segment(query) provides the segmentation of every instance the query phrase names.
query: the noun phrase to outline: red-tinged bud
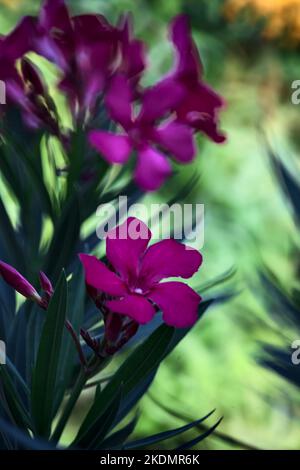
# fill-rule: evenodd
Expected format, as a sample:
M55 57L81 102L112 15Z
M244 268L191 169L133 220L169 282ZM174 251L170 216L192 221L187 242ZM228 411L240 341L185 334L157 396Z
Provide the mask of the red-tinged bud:
M40 296L32 285L14 268L8 264L0 260L0 274L6 283L8 284L18 292L25 297L31 299L35 301L41 305L42 304L42 300Z

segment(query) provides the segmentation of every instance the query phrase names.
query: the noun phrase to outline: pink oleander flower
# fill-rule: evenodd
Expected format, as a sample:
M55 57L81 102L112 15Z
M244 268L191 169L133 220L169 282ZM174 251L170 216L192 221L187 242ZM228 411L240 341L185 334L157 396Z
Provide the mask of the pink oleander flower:
M37 24L37 37L35 43L35 50L57 65L63 72L63 78L58 86L67 94L74 115L78 118L84 118L87 111L91 112L101 94L105 89L107 82L116 71L121 70L135 86L139 77L145 66L144 47L142 42L133 38L129 18L125 18L119 27L112 26L103 15L87 14L71 17L63 0L45 0L41 10Z
M43 292L44 290L44 295L41 297L31 283L14 268L10 265L0 260L0 275L6 283L19 293L26 298L34 301L41 307L45 309L47 308L51 297L53 293L53 288L51 282L43 272L40 273L40 281Z
M110 163L125 164L134 149L137 154L137 164L135 172L135 180L141 188L148 191L157 190L172 173L172 168L167 156L173 156L179 163L187 163L194 159L196 152L193 135L197 131L201 131L218 144L225 141L225 137L218 129L218 114L224 103L222 98L203 82L203 72L200 58L192 38L186 16L180 15L172 22L170 35L177 52L177 62L175 68L164 78L152 87L145 90L138 95L134 94L126 76L119 74L112 77L105 99L106 107L111 118L122 128L124 132L119 133L96 130L91 131L89 135L90 144ZM135 115L136 104L140 112Z
M129 218L126 222L109 232L106 239L106 254L110 268L93 256L83 254L79 255L85 270L85 277L87 286L98 307L104 307L106 319L110 313L110 321L120 322L120 318L124 316L125 320L134 320L130 327L150 322L158 310L162 310L162 318L165 323L177 328L183 328L190 327L196 322L198 309L201 298L193 289L183 282L175 281L160 282L163 280L172 277L190 278L199 268L202 262L202 257L199 252L172 239L160 241L148 247L151 237L151 232L145 224L136 218ZM115 325L113 335L116 337L121 325Z
M46 127L52 134L59 135L59 131L55 113L51 107L51 101L43 86L39 90L35 87L37 71L29 72L30 77L34 79L34 83L28 80L28 75L24 76L23 66L20 74L16 65L19 60L24 60L24 55L32 51L44 57L55 64L59 68L62 75L58 87L67 95L75 120L82 122L92 115L96 105L101 99L111 77L118 72L125 74L134 90L138 84L140 76L145 67L145 50L143 42L133 37L132 24L129 16L122 18L117 26L111 25L103 15L85 14L71 17L64 0L45 0L42 6L38 17L24 17L14 30L6 36L0 37L0 79L5 81L9 100L20 106L26 124L32 128ZM29 67L25 67L26 74Z
M169 118L170 111L179 105L184 96L185 91L183 86L174 80L170 80L158 84L151 88L145 90L140 99L140 110L137 116L134 115L134 97L126 77L122 75L116 75L111 81L106 97L106 105L111 118L123 128L124 133L116 133L98 130L91 131L89 135L90 144L110 163L124 164L134 149L137 153L137 163L135 171L135 180L142 189L149 191L157 190L172 173L172 167L165 153L172 154L176 160L182 163L190 162L195 155L195 148L192 129L185 124L179 123L177 119ZM161 147L166 153L161 152Z

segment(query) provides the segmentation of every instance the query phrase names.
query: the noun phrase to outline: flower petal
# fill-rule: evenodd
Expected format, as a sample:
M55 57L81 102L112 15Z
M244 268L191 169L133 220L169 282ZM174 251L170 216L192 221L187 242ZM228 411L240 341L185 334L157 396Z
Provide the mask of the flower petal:
M69 70L71 58L74 54L74 34L71 21L67 7L64 0L46 0L43 5L40 11L37 28L38 32L34 42L34 51L42 55L65 71Z
M122 23L120 26L120 37L122 53L122 62L120 68L130 80L135 85L138 81L141 74L146 66L146 56L145 45L142 41L138 40L133 37L133 28L132 19L131 15L127 15L122 19Z
M5 37L3 39L1 46L1 55L3 54L13 62L17 59L21 57L32 49L33 45L33 41L35 37L36 33L36 22L35 18L29 16L25 16L19 23L12 32L11 32Z
M123 128L126 129L130 126L132 119L132 104L132 95L131 90L129 84L127 80L124 75L119 74L114 76L111 80L108 92L107 93L105 102L110 114L111 118L122 125Z
M108 267L94 256L83 254L79 254L79 257L84 267L85 271L85 278L87 285L113 296L120 296L124 295L127 291L125 286L121 279L114 273L108 269Z
M99 14L80 14L72 17L72 22L76 38L76 42L95 43L103 41L108 41L113 42L113 39L117 37L117 32L115 28L111 25L103 15Z
M192 123L195 128L199 131L203 132L205 134L213 141L218 144L222 144L222 143L226 142L226 136L223 132L219 130L218 126L218 122L217 122L213 119L209 118L211 119L204 119L194 120Z
M123 53L124 54L122 68L124 68L128 77L132 82L133 78L136 83L146 66L146 62L145 45L142 41L138 40L132 40L128 45L126 49Z
M193 132L191 128L186 125L173 121L162 126L156 130L155 140L173 155L180 162L184 163L192 161L196 153L196 150L193 137Z
M106 254L108 259L114 268L127 283L127 284L134 283L137 278L140 266L140 260L146 249L151 237L151 232L147 226L140 220L136 218L130 217L125 222L109 232L106 238Z
M163 154L148 146L139 151L137 164L135 172L135 179L137 184L143 189L147 191L153 191L159 189L165 181L172 173L172 167L167 158Z
M179 77L195 80L202 75L203 69L199 55L199 54L192 38L190 28L188 17L183 14L177 16L173 21L171 25L171 29L170 33L171 39L176 47L178 56L177 60L178 62L176 72Z
M44 30L49 33L52 28L57 28L61 31L68 32L71 30L71 24L68 10L64 0L45 0L41 8L39 18L39 26Z
M114 164L121 164L126 163L129 157L132 148L129 137L125 135L114 134L109 132L103 131L91 131L89 134L89 141L90 145L96 149L109 163Z
M198 315L198 308L201 298L196 292L187 285L181 282L165 282L160 284L159 284L153 289L149 295L149 298L159 306L163 313L163 319L165 323L176 328L187 328L192 326L197 321Z
M203 132L208 135L211 139L217 143L224 142L225 136L217 129L218 121L218 116L219 112L224 105L224 100L212 89L204 83L199 82L195 87L190 89L185 98L176 110L178 118L181 122L184 122L198 130Z
M152 320L155 314L155 310L151 303L145 298L139 295L129 295L120 300L114 300L106 302L106 306L113 312L128 316L140 324L145 324Z
M40 55L44 57L51 62L52 62L64 71L68 70L70 65L66 56L66 51L57 44L57 42L50 37L45 34L40 34L36 39L34 45L34 50Z
M163 240L150 246L147 250L143 258L140 274L140 278L145 286L145 287L157 282L164 278L173 277L181 277L187 279L193 276L198 270L202 262L202 256L198 251L179 242L173 239L169 239L167 240Z
M89 72L86 76L85 85L85 92L83 93L82 100L80 106L85 109L93 110L97 100L97 98L103 89L104 86L105 76L106 75L98 73L93 73Z
M185 94L185 88L177 81L172 78L166 78L161 81L151 88L146 89L142 98L142 108L138 120L145 122L153 122L171 112L179 105Z

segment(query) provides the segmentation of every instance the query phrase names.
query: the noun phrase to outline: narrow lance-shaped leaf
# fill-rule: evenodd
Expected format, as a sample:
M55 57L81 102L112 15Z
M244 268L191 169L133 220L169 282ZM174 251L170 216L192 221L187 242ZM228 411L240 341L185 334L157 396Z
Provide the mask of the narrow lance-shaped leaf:
M178 447L174 450L184 450L193 448L196 445L205 439L214 432L214 430L218 427L221 422L223 418L220 418L214 425L202 434L197 437L196 438L185 443L179 447Z
M98 448L99 449L113 450L118 449L122 449L124 448L123 444L133 432L137 423L137 419L138 417L136 414L133 419L127 424L122 428L108 436L102 443Z
M181 434L195 427L201 423L213 414L214 410L209 413L204 417L185 425L175 429L159 433L149 437L128 443L124 448L126 449L136 449L143 448L150 445L153 445Z
M118 412L120 405L122 397L122 383L116 396L102 417L101 423L97 423L93 429L93 436L92 438L82 442L83 447L89 449L97 449L101 444L106 436L113 426L114 420Z
M35 424L36 433L47 438L50 434L53 415L54 401L56 389L59 359L66 315L67 301L67 285L64 271L62 272L54 293L49 305L46 315L45 323L43 329L35 368L33 372L32 385L32 412Z
M24 408L20 398L8 371L6 365L0 365L0 380L2 384L6 399L10 412L13 417L16 424L21 427L27 430L28 427L31 427L30 417L28 411Z
M63 268L67 268L74 255L76 252L77 245L79 241L80 227L80 219L79 202L76 194L75 193L64 208L55 226L54 235L49 248L45 265L43 270L52 280L56 280L59 276L60 273Z
M65 392L69 385L74 371L74 367L78 358L78 354L71 336L69 332L65 328L63 335L62 347L60 353L58 369L58 380L55 401L54 410L56 411L60 405ZM78 269L74 274L68 285L67 319L70 321L75 331L78 333L83 321L85 301L85 286L83 270L80 264L78 262Z

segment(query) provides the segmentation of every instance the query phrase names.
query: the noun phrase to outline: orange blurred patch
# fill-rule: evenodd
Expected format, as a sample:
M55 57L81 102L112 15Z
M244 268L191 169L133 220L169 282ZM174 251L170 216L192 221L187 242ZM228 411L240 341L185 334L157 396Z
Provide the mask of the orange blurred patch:
M227 0L225 7L225 14L229 20L233 20L237 14L247 7L254 20L261 17L266 18L266 25L264 31L264 35L268 38L272 39L284 35L291 42L300 42L300 0Z

